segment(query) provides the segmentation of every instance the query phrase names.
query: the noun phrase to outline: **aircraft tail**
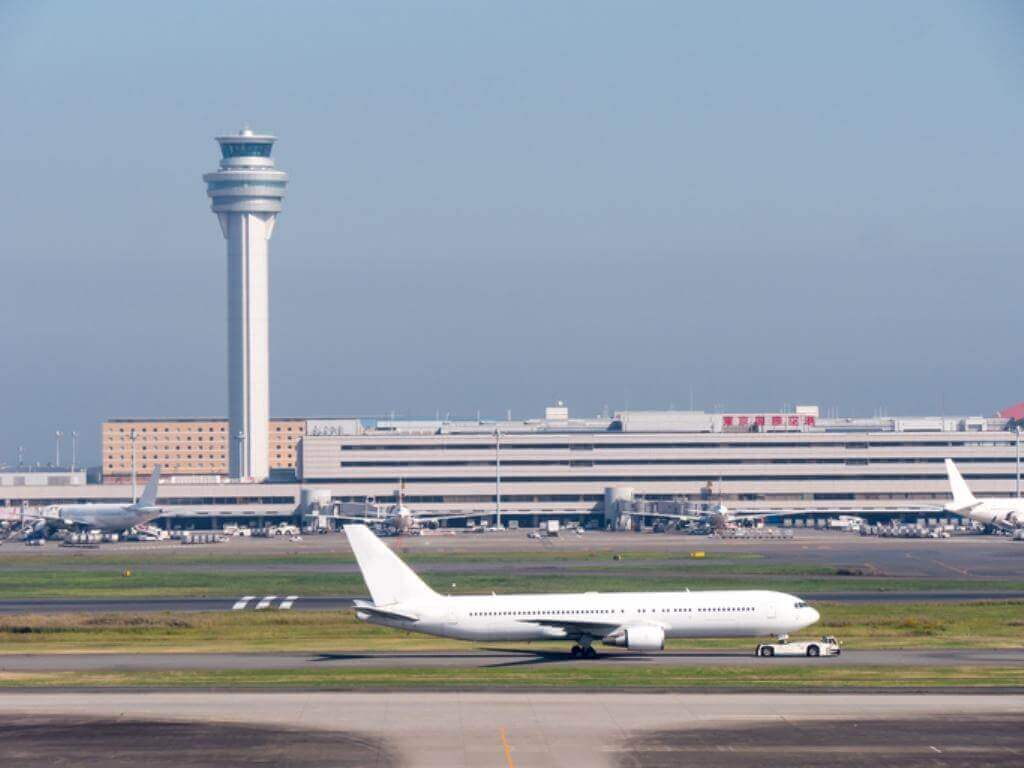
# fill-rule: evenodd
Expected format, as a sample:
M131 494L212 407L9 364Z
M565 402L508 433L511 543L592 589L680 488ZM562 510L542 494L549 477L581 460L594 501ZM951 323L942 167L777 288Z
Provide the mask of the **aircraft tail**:
M953 502L949 507L950 511L955 511L972 507L978 503L976 498L970 490L966 482L960 473L952 460L947 458L945 461L945 465L953 498Z
M146 485L141 496L135 504L135 508L144 508L155 507L157 498L159 478L161 469L161 465L156 465L153 470L153 473Z
M366 526L361 524L343 526L375 606L384 606L418 600L433 599L439 597L426 583Z

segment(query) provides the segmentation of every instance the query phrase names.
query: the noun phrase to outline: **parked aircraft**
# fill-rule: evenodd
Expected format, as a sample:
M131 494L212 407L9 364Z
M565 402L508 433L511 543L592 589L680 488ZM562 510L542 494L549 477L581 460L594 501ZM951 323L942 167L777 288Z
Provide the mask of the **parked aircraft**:
M944 511L958 514L973 521L1005 530L1016 530L1024 528L1024 499L1011 497L978 499L973 494L953 461L947 458L945 464L953 500L944 506Z
M149 522L159 516L163 510L156 505L157 500L160 466L156 466L139 499L132 503L92 503L51 505L39 511L29 512L22 515L20 530L26 537L45 534L48 530L62 528L80 531L98 531L106 533L117 533Z
M459 520L482 517L481 512L467 513L445 513L437 515L431 515L415 512L404 505L404 488L400 488L397 493L397 502L383 511L375 504L370 502L364 503L343 503L339 506L337 517L360 524L377 526L394 535L404 535L417 533L425 527L437 528L442 521Z
M354 604L358 619L406 631L473 641L572 641L572 656L596 657L593 642L640 651L662 650L668 637L744 637L775 636L781 639L820 620L820 613L796 596L763 590L556 594L469 596L442 596L425 584L418 575L364 525L347 525L345 530L373 601L356 600Z

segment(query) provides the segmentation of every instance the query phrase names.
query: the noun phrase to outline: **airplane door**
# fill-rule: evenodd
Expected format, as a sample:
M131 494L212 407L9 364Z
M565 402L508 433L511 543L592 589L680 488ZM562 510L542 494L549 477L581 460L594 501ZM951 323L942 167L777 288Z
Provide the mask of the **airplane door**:
M773 602L769 602L767 610L767 615L769 619L776 619L776 604Z

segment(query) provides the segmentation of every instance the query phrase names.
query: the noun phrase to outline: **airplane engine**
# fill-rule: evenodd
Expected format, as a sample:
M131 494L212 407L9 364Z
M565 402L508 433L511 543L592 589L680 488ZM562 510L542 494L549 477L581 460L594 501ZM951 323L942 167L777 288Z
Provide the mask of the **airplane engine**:
M632 650L647 651L664 650L665 634L661 627L653 626L638 626L634 627L627 627L621 632L602 641L607 645L622 647Z

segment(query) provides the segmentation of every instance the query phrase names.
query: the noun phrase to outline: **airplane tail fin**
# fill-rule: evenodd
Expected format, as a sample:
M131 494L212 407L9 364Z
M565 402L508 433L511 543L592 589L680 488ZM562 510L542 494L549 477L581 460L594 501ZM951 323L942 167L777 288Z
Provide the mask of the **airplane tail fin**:
M365 525L345 525L344 529L354 553L362 575L376 606L383 606L412 601L437 598L439 596L426 583Z
M135 505L138 508L154 507L156 504L159 479L161 468L160 464L154 467L153 473L146 485L141 496L138 500Z
M970 490L966 482L960 473L952 460L947 458L945 461L945 465L953 498L953 503L949 506L952 511L969 508L977 503L977 499Z

